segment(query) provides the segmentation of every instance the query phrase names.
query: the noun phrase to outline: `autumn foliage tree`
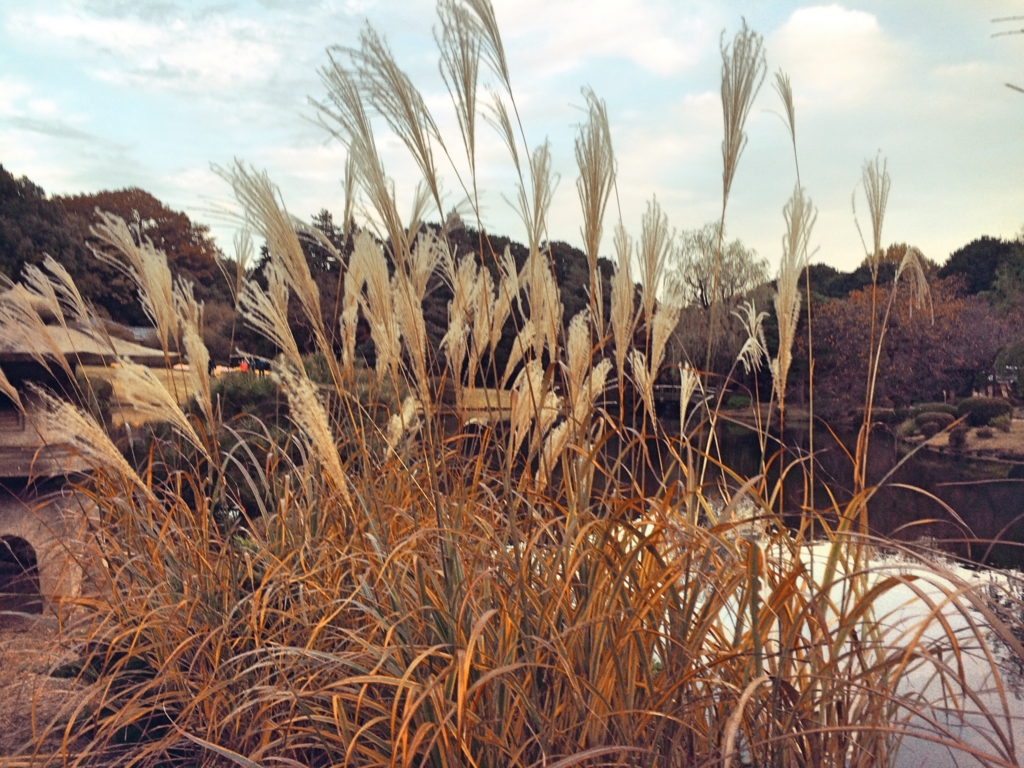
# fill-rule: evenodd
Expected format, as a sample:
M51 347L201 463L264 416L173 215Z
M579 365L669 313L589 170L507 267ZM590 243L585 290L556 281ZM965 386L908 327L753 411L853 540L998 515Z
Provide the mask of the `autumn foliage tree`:
M1012 336L1012 331L1019 318L998 311L982 298L966 294L963 279L953 277L931 282L932 316L926 311L911 311L909 297L897 295L882 350L876 400L881 405L889 404L899 407L918 401L941 400L944 392L960 396L969 395L979 376L983 377L990 371L996 357ZM814 348L816 397L826 415L837 416L860 407L866 382L871 306L870 288L852 291L847 298L827 301L816 307ZM880 287L880 294L887 299L892 288L890 283ZM879 323L885 307L884 299L878 303Z

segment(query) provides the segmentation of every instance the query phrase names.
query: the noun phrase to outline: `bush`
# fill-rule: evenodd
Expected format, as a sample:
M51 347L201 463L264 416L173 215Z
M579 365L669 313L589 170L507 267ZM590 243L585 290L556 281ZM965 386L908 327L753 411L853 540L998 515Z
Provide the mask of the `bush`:
M994 434L993 430L989 427L982 427L977 429L976 436L980 439L989 439L993 438Z
M918 426L914 419L905 419L899 426L896 431L900 437L909 437L915 435L918 431Z
M939 430L947 427L955 421L955 416L944 412L935 412L929 411L919 414L916 418L916 422L919 427L923 428L925 424L935 424Z
M966 445L969 428L965 424L960 424L951 431L949 435L949 446L954 450L962 450Z
M741 409L750 407L751 403L751 400L749 396L740 394L731 394L726 399L724 405L725 409Z
M978 427L985 426L994 418L1012 413L1012 405L1008 400L1001 398L973 397L961 402L957 410L958 416L967 416L970 426Z
M933 402L935 403L923 403L912 406L911 410L911 414L915 417L925 413L944 413L955 416L957 415L957 407L953 404Z
M252 416L265 423L275 423L287 414L287 400L279 395L277 383L272 377L249 373L232 372L219 377L212 382L212 396L215 404L219 403L222 419L228 421L243 414Z
M1005 433L1009 433L1011 430L1012 419L1010 414L1004 414L995 418L994 418L989 422L989 426L996 428Z
M920 430L925 436L929 438L935 435L941 430L941 426L936 421L926 421L920 425Z

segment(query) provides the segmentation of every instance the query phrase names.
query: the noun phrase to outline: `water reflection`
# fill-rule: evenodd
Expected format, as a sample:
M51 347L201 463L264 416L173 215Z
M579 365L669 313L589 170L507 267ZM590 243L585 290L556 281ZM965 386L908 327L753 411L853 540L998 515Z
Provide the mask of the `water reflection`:
M869 502L869 526L872 533L906 542L919 541L979 563L1003 567L1024 567L1024 466L1005 462L984 461L920 451L907 458L910 448L898 442L885 427L873 431L868 459L867 476L869 484L877 484L893 472ZM819 510L827 505L830 492L840 506L852 498L853 472L850 457L856 442L856 431L833 433L822 427L815 429L815 501ZM761 471L761 449L756 433L740 424L729 423L719 428L723 462L747 478ZM786 429L785 442L789 460L808 455L809 437L807 426ZM805 477L799 471L788 474L785 485L787 509L797 510L805 496ZM777 482L779 465L776 461L769 470L769 482ZM798 517L787 518L788 524L798 524Z

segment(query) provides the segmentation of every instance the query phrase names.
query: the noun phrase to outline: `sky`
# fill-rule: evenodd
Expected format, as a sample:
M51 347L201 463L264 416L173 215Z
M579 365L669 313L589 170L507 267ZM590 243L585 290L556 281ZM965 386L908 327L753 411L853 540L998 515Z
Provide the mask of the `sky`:
M611 255L611 229L620 208L623 224L636 237L645 207L655 195L675 230L693 229L718 218L721 208L720 40L730 40L743 21L764 36L768 73L747 122L748 142L734 180L726 216L726 230L776 267L781 252L782 210L796 182L792 150L771 76L781 68L793 82L800 179L818 209L813 259L849 271L865 257L851 205L865 161L883 156L893 181L882 241L912 243L941 264L955 249L982 235L1016 237L1024 224L1024 95L1004 86L1008 81L1024 87L1024 36L992 36L1024 25L1024 21L993 23L993 19L1024 14L1024 4L1007 0L862 0L822 5L741 0L493 0L509 62L513 90L530 147L549 139L558 181L549 221L550 238L582 246L574 140L583 117L581 87L589 86L605 101L618 165L618 206L610 205L601 254ZM26 175L52 195L139 186L210 228L229 255L234 224L221 214L231 190L210 168L238 158L270 173L291 213L307 220L323 207L342 215L345 150L318 123L310 100L326 97L319 70L328 63L328 47L355 45L366 22L385 36L399 64L420 90L449 146L458 147L458 126L437 65L435 4L429 0L213 0L0 0L0 164L17 176ZM516 197L511 163L496 134L483 123L479 151L484 224L490 232L525 240L525 231L509 201ZM401 210L409 211L417 178L409 153L381 124L377 139L386 171L393 178ZM447 208L463 199L454 172L442 165Z

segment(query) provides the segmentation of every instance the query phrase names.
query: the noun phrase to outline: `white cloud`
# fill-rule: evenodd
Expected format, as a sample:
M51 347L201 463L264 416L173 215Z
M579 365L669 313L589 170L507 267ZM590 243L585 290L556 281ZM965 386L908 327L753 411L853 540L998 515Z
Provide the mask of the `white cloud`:
M899 55L896 46L884 34L876 17L866 12L846 9L839 5L804 7L794 12L783 26L771 36L769 49L792 79L796 98L802 102L820 106L856 107L867 102L889 83L897 69Z
M97 77L119 84L141 87L164 87L186 91L216 91L235 87L264 79L280 61L280 55L263 26L249 20L229 20L219 17L193 21L180 18L156 22L127 18L99 18L75 7L56 13L36 13L13 17L8 28L12 34L31 37L45 42L76 46L84 58L91 61L88 67Z
M29 110L35 115L45 117L52 117L57 115L58 111L58 107L54 101L47 99L31 99L28 104Z
M0 117L11 116L21 114L15 105L23 100L32 90L24 82L6 78L0 78Z
M620 57L631 61L644 69L661 75L674 74L694 64L709 38L709 32L705 25L683 16L672 5L663 2L610 0L503 0L495 3L497 16L509 43L527 47L528 66L546 73L579 67L588 59L598 57ZM537 24L537 19L544 19L543 26Z

